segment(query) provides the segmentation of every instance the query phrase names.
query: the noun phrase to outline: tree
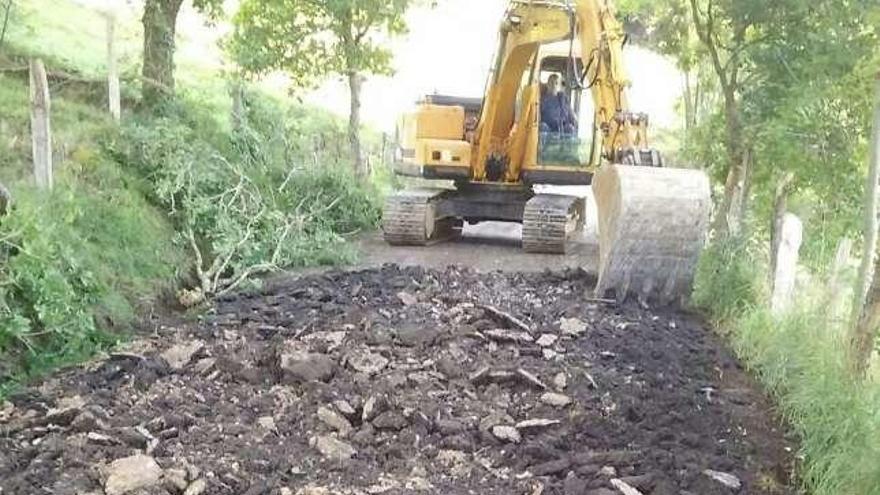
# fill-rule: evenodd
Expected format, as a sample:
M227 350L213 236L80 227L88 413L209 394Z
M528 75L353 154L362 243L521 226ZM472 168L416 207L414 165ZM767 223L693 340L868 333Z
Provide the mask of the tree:
M235 31L229 47L234 58L249 74L260 74L276 70L286 72L298 86L312 85L320 78L339 73L347 78L350 92L349 138L355 173L363 178L367 173L361 150L360 128L361 87L364 74L389 74L391 70L391 53L380 45L377 34L393 35L405 32L404 14L413 0L244 0L234 20Z
M865 196L865 247L859 279L861 285L857 288L855 306L860 309L858 319L851 332L848 361L854 378L863 379L869 366L877 333L880 328L880 268L880 257L877 253L878 209L878 193L880 193L880 74L878 72L875 85L876 99L873 126L874 126L870 153L869 171ZM865 290L870 280L866 299Z
M184 0L146 0L142 20L144 31L142 79L142 98L147 107L154 108L174 94L174 62L176 26L178 16ZM194 5L201 11L214 16L219 14L223 0L193 0Z

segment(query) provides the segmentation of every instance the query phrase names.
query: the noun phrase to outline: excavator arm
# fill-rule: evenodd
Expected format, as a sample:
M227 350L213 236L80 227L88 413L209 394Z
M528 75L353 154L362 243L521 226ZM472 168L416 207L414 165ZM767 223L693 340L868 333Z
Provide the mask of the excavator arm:
M647 132L649 122L647 114L631 112L626 92L630 84L623 62L623 48L627 39L613 6L609 0L575 0L576 33L581 45L581 54L584 59L585 69L578 83L587 85L591 89L595 108L595 123L601 131L603 156L608 162L638 165L661 166L659 154L649 148Z

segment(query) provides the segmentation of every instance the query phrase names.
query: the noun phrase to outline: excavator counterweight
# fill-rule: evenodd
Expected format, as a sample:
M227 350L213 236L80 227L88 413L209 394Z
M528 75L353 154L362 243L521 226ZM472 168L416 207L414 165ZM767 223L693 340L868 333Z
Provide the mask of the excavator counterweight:
M620 300L632 293L666 302L687 298L707 227L710 204L708 177L698 170L664 168L660 154L648 144L648 116L630 110L626 93L629 84L622 62L626 38L610 0L512 0L501 22L496 58L482 99L429 95L399 121L398 130L399 151L394 170L401 175L453 182L454 188L403 191L388 198L382 223L386 241L392 244L423 245L457 236L464 222L499 221L522 223L522 247L529 252L564 254L574 237L581 232L586 215L584 198L556 193L536 185L592 185L597 203L600 261L597 291L602 297L613 291Z

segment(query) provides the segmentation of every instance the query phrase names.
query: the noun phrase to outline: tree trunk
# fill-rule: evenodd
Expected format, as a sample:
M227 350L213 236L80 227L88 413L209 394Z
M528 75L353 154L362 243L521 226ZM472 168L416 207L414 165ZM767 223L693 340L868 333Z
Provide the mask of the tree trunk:
M50 119L51 106L47 76L43 62L38 59L31 59L30 64L30 89L32 149L35 180L37 185L40 189L51 189L53 185L52 141Z
M877 275L878 271L877 261L880 260L876 254L878 230L877 210L880 173L880 73L877 74L875 85L875 106L866 197L865 220L865 244L855 304L858 317L850 336L849 361L850 369L854 378L863 379L869 366L880 321L880 279ZM866 292L866 286L871 287Z
M694 89L691 80L691 72L689 68L684 71L684 97L683 95L685 106L685 131L687 137L689 135L694 126L696 109L695 106Z
M152 108L166 101L174 93L174 61L176 20L183 0L146 0L143 17L144 37L144 45L142 77L142 96L145 105Z
M350 110L349 128L348 130L355 175L364 180L367 176L364 166L364 161L362 153L360 135L361 86L362 82L360 74L352 70L349 74L350 99L351 103Z
M728 157L729 167L725 184L724 195L720 206L717 212L713 228L719 238L727 237L738 225L730 225L739 221L737 196L742 193L743 181L745 177L745 156L742 151L742 129L738 103L736 99L735 89L726 87L724 91L725 107L725 126L726 130L725 145Z

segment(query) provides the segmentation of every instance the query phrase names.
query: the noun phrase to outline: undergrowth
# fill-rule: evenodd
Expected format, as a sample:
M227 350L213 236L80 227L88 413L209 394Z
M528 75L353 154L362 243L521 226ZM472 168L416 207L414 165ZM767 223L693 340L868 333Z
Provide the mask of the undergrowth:
M694 299L729 337L742 360L760 379L775 397L781 414L801 440L797 477L806 493L813 495L834 495L847 494L880 495L880 384L870 379L863 383L852 382L847 373L844 358L845 329L829 320L826 295L818 291L801 291L793 311L783 316L773 316L766 307L759 259L739 241L716 244L706 250L700 264Z
M0 219L0 398L18 384L67 363L76 363L125 339L145 310L153 307L161 294L192 288L200 292L194 303L257 281L257 275L285 268L351 262L356 254L346 236L378 225L380 196L376 188L352 178L343 122L325 112L289 103L247 88L238 124L233 126L227 107L216 108L215 101L231 99L227 93L204 95L184 89L175 104L154 113L130 112L120 127L108 118L89 86L53 85L53 120L56 187L49 193L32 187L28 166L30 150L26 78L0 74L0 181L12 190L15 205L9 215Z

